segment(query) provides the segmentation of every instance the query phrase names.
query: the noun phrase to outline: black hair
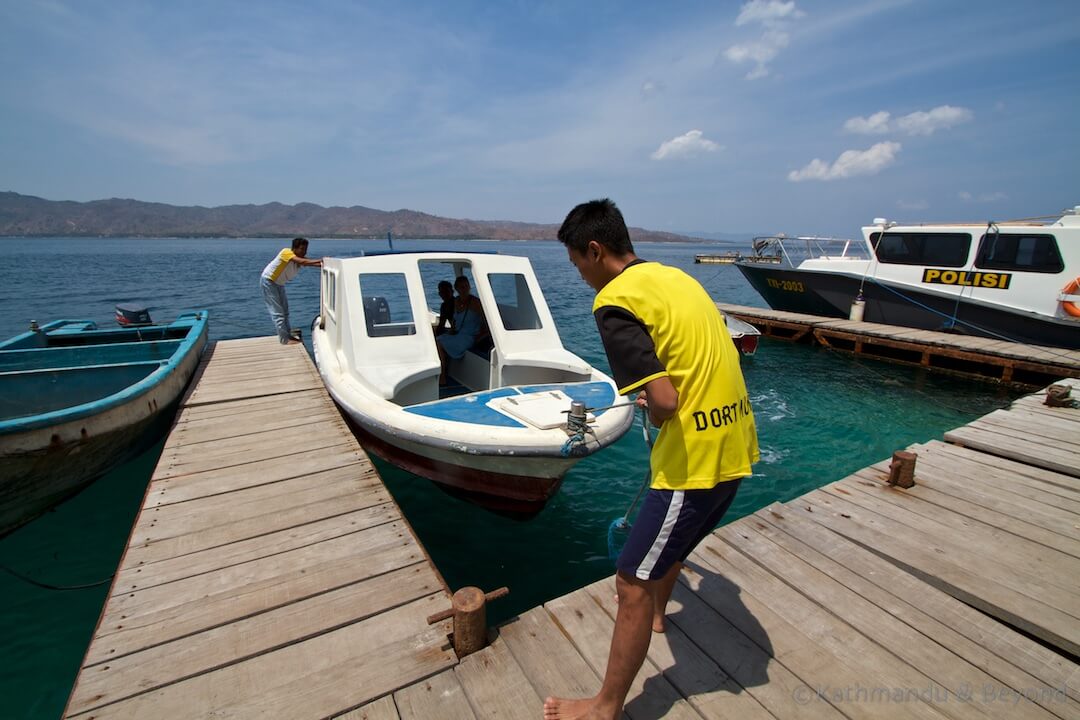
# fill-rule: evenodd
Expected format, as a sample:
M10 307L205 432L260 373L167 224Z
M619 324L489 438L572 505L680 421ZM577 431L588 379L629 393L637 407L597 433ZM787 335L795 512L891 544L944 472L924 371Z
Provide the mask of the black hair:
M445 287L453 289L452 285L449 281L443 280L438 283L438 289L440 290Z
M591 201L577 205L567 216L557 234L558 240L581 255L585 253L590 241L596 241L618 256L633 255L634 251L623 216L613 201L607 198Z
M466 276L462 275L460 275L455 279L454 283L456 287L456 284L461 281L464 281L471 286L471 284Z
M309 244L308 240L302 237L298 237L293 239L291 248L295 251L301 247L308 246Z

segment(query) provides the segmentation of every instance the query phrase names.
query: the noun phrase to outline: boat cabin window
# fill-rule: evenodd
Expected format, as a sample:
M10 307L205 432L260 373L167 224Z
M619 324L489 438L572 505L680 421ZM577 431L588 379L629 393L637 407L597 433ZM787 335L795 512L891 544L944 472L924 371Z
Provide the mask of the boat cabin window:
M982 237L976 262L976 267L984 269L1007 270L1046 273L1060 273L1064 268L1055 237L1050 235L988 233Z
M895 233L886 232L871 234L871 244L875 248L878 260L883 263L951 267L962 267L967 264L971 241L970 233L923 233L917 232Z
M416 334L414 319L405 275L401 273L365 273L359 275L360 288L363 299L363 313L367 334L371 337L384 337L410 335Z
M542 325L530 290L525 275L518 273L490 273L487 278L496 301L503 328L507 330L527 330L540 329Z
M335 317L336 309L336 272L324 269L322 274L323 276L323 305L328 314L332 317Z

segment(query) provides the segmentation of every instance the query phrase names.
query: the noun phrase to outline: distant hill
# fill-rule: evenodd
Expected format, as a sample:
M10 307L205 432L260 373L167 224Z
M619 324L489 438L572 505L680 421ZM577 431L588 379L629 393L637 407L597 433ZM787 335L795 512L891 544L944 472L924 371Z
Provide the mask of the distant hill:
M0 236L264 237L293 236L365 238L384 238L388 231L401 238L525 240L555 240L559 225L444 218L411 210L383 211L360 206L347 207L324 207L309 203L286 205L276 202L260 205L234 205L209 208L200 206L177 206L126 199L112 199L87 202L53 201L11 192L0 192ZM701 242L695 238L669 233L630 228L631 240L645 242Z

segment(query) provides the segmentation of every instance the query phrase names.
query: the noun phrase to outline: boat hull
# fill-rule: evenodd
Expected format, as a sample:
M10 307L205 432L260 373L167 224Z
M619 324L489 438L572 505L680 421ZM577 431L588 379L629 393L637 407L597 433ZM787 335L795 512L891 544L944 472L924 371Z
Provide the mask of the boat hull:
M386 462L462 495L470 501L492 510L527 515L538 513L558 490L566 473L580 458L523 458L476 455L470 456L392 437L365 427L346 415L351 427L365 449Z
M791 268L754 266L738 264L738 269L772 309L831 317L848 318L852 302L861 290L866 301L863 319L868 322L964 334L1045 346L1080 349L1080 322L1047 317L988 305L907 286L896 286L878 279L863 280L860 276L800 270Z
M41 416L60 415L59 422L40 422L33 416L9 420L0 436L0 536L10 533L81 490L111 470L150 448L172 422L181 395L194 373L207 340L207 324L201 321L181 353L131 387L87 405L95 407L85 411L79 406ZM65 370L44 374L55 383L62 384Z

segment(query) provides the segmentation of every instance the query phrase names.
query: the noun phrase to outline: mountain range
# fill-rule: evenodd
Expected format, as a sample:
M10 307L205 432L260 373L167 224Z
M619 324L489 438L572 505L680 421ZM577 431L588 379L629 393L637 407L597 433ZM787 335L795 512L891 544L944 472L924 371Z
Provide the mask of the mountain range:
M559 225L446 218L411 210L384 211L361 206L343 207L325 207L307 202L291 205L275 202L259 205L231 205L215 207L181 206L116 198L86 202L56 201L10 192L0 192L0 236L243 237L315 237L382 238L389 232L400 238L524 240L555 240ZM631 239L636 242L701 242L700 238L630 227Z

